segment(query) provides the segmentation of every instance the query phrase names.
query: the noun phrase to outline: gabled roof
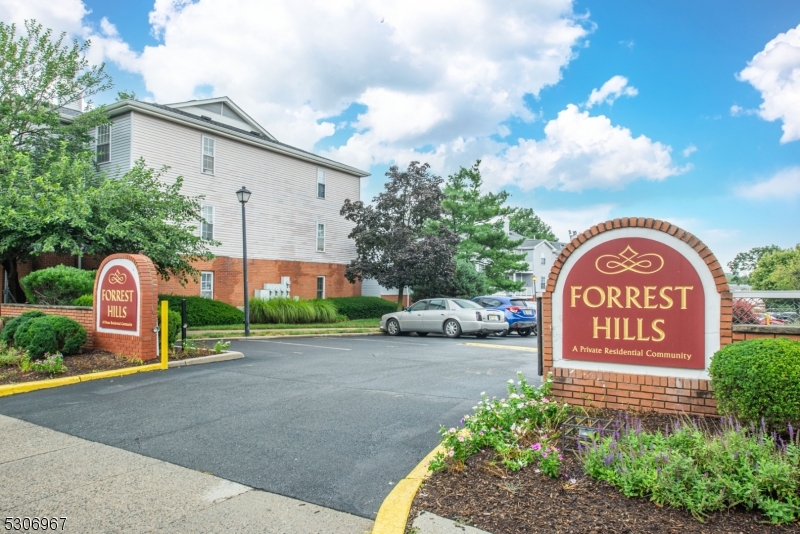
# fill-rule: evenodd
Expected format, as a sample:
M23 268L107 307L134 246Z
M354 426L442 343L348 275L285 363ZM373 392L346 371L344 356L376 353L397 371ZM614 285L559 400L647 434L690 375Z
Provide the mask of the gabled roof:
M195 116L209 116L202 113L205 112L215 114L218 116L211 115L210 118L219 122L226 123L225 118L246 124L254 131L273 141L277 139L273 136L240 108L227 96L217 97L217 98L194 100L170 104L166 104L166 107L179 109Z

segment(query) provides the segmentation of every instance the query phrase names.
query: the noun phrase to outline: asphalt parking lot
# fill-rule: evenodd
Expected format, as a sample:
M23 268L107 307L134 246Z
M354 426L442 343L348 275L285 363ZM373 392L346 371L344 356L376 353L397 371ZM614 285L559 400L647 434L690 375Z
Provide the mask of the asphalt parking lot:
M92 441L110 445L257 488L372 519L386 495L438 442L438 428L456 425L485 391L489 395L504 396L507 381L521 370L531 382L538 382L535 336L481 339L470 337L454 339L431 335L423 338L412 335L403 337L372 336L259 339L233 342L231 349L243 352L246 359L88 382L0 399L0 413Z

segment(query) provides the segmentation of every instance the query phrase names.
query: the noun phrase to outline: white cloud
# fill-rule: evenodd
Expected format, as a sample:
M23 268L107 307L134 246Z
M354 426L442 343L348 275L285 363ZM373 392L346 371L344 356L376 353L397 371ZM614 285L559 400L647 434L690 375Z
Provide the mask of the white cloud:
M685 157L689 157L690 155L694 153L698 150L696 146L692 144L690 144L682 151L682 155Z
M573 104L569 104L556 118L548 122L544 130L545 138L539 141L528 139L520 139L518 145L510 147L501 155L487 157L484 162L487 177L492 175L499 185L514 184L525 190L537 187L555 188L566 191L577 191L594 188L619 188L630 182L640 178L656 181L687 171L689 166L679 168L673 165L670 147L641 135L635 138L627 128L612 125L610 119L604 116L590 116L587 110L582 112Z
M759 110L755 109L748 109L735 104L730 107L730 115L734 117L749 115L754 115L759 113Z
M21 29L26 19L34 19L46 28L52 28L57 36L62 31L72 35L81 35L83 27L82 22L85 15L89 12L81 0L0 0L0 20L8 24L15 23Z
M768 179L754 184L740 186L736 189L736 193L741 197L754 200L792 200L800 197L800 167L789 167L778 172Z
M780 34L768 43L762 51L755 55L746 68L737 75L740 80L748 82L760 92L763 100L758 113L764 119L770 121L781 120L783 132L781 144L800 139L800 24L797 27Z
M602 103L607 103L612 106L614 101L622 96L634 97L638 94L638 90L632 86L628 86L628 80L625 76L616 75L603 84L600 89L593 89L585 106L588 109L597 104Z
M536 212L546 223L552 227L553 231L560 241L569 241L569 231L574 231L580 233L599 223L604 222L611 219L611 214L615 207L613 204L600 204L596 205L578 208L554 210L536 210Z

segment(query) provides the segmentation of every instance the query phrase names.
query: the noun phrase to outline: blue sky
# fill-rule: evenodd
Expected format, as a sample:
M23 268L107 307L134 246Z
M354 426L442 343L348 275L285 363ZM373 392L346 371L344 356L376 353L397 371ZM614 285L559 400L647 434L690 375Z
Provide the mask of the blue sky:
M118 89L135 90L140 98L165 102L227 94L281 140L370 171L374 175L362 183L362 197L368 200L380 191L388 165L405 166L412 159L430 162L435 173L445 176L481 157L487 188L510 190L515 205L535 208L564 240L569 229L580 231L609 217L640 216L667 219L700 236L725 263L741 250L774 243L787 248L800 240L800 2L682 1L669 2L536 0L505 6L485 0L431 3L415 1L311 4L305 1L207 0L171 0L115 2L100 0L28 1L0 0L0 19L14 21L34 17L48 25L93 42L93 60L106 62ZM113 102L114 92L94 98L96 103Z

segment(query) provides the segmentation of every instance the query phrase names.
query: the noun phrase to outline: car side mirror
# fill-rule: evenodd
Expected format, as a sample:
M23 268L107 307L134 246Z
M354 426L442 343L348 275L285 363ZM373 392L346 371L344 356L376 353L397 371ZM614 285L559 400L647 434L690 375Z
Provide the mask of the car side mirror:
M405 311L409 312L411 311L411 307L409 307L411 306L407 307L406 306Z

